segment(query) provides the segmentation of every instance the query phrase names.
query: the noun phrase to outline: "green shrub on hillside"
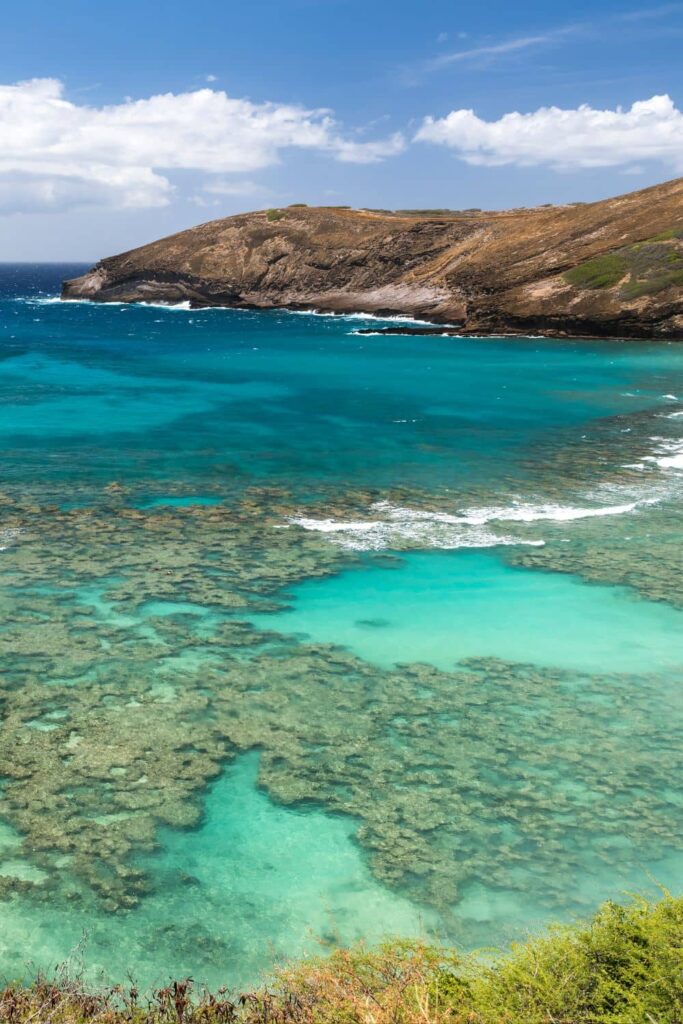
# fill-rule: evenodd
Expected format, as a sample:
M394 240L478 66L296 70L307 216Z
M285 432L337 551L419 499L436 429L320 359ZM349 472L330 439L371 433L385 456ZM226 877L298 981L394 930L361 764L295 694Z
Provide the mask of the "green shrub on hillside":
M658 276L641 280L632 280L626 283L621 290L621 294L628 299L634 299L644 295L653 295L671 286L683 286L683 267Z
M566 282L576 287L589 290L613 287L621 283L620 297L629 300L645 295L652 295L670 286L677 286L682 283L683 255L678 239L683 237L683 230L672 229L652 238L595 258L568 271L563 275Z
M597 257L565 273L564 278L568 283L580 288L597 289L615 286L627 272L627 263L622 255L615 253Z
M673 1024L683 1019L683 899L667 897L654 907L641 899L626 907L610 902L602 906L591 922L583 927L558 928L545 937L514 947L511 953L494 966L479 973L473 982L472 1003L476 1021L486 1024L495 1021L522 1021L526 1024L545 1024L549 1021L570 1021L574 1024L626 1024L651 1021L660 1024Z
M660 242L683 238L683 228L673 228L661 232L647 240L650 242Z
M275 222L282 219L287 215L281 210L272 208L267 210L266 217L269 222Z

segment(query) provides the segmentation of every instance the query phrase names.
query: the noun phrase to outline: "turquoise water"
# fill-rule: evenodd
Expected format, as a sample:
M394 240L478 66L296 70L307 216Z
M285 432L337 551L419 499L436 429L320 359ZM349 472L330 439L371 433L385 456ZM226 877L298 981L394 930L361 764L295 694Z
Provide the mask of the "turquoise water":
M535 664L591 672L668 672L683 666L683 611L641 599L625 588L589 585L569 576L511 568L496 554L462 551L415 553L404 556L398 568L370 568L365 572L351 571L323 581L304 582L294 590L292 610L256 617L253 621L285 633L294 633L312 641L343 644L360 656L384 667L403 662L428 662L446 671L463 659L482 656L521 662L531 659Z
M577 429L594 419L667 404L663 394L680 390L678 358L672 346L565 342L357 336L353 332L363 321L287 314L58 303L38 290L50 292L56 271L44 270L44 277L20 268L13 275L6 269L3 308L0 436L10 453L8 472L18 472L30 460L34 479L106 480L113 469L135 478L183 472L188 483L232 472L300 486L305 496L319 480L394 487L397 483L459 487L469 478L492 485L516 476L536 472L534 444ZM17 302L12 293L30 296Z
M3 742L0 746L0 975L30 974L70 958L116 982L132 968L145 987L185 973L215 984L249 985L283 958L385 935L421 935L471 946L503 944L552 920L588 913L604 898L661 884L680 889L683 803L678 732L682 709L683 349L675 345L356 335L362 318L57 302L58 282L79 267L0 266L0 643Z
M199 955L207 961L203 977L216 987L226 980L247 985L263 971L264 963L284 963L294 952L319 954L342 942L380 939L388 933L436 936L434 914L396 896L375 882L357 845L351 840L355 822L317 810L287 809L274 804L256 787L257 755L251 753L229 768L206 796L205 821L198 831L165 830L160 837L160 851L143 859L158 880L159 891L149 896L142 914L99 916L74 910L59 916L49 907L7 906L4 911L0 953L12 965L25 964L27 950L42 965L60 964L69 953L77 963L81 944L90 975L122 978L142 965L145 984L165 984L170 966L185 975L195 967ZM20 859L11 868L20 871Z

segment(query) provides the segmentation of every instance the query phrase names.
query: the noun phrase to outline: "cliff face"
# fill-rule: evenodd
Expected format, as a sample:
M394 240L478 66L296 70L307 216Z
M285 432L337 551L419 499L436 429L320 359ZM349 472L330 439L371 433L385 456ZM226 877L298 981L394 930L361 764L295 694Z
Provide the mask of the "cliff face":
M439 323L459 324L461 331L683 339L683 178L644 190L597 203L493 213L396 213L338 208L293 207L245 214L210 222L101 262L84 276L64 283L62 297L110 301L191 302L195 306L282 307L339 312L359 311L409 315Z

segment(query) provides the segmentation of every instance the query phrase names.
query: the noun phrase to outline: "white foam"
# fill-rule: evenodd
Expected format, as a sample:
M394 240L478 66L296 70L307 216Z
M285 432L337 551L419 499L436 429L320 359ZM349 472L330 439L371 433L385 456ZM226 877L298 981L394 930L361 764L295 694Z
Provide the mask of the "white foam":
M288 522L293 525L297 525L307 530L326 533L359 532L368 532L385 525L377 521L348 521L328 519L320 519L304 517L288 517Z
M366 320L384 323L396 323L414 326L420 325L433 327L437 326L450 327L457 327L458 325L436 324L432 321L421 320L408 315L388 315L384 316L366 312L357 312L343 313L327 312L316 310L295 310L283 308L282 312L292 315L323 317L339 320Z
M386 503L378 503L372 508L385 508L392 518L399 518L406 514L418 519L432 520L453 525L484 525L490 522L526 522L547 521L566 522L599 516L624 514L635 510L639 502L633 501L624 504L591 508L583 508L546 504L515 503L505 507L486 507L467 510L457 515L406 509Z
M432 327L444 327L442 332L431 333L426 337L446 337L468 341L515 340L525 341L532 340L537 340L545 342L556 340L548 336L528 334L523 335L495 333L488 334L458 333L458 329L461 325L438 324L434 322L408 320L407 322L413 325L423 324ZM392 336L391 332L384 331L370 332L362 332L365 337L381 334L385 336ZM347 333L355 335L360 335L359 329ZM386 318L374 317L374 319L382 320Z
M139 306L148 308L161 309L167 311L190 311L198 313L208 310L219 310L231 312L250 312L241 307L211 306L192 307L189 300L175 303L153 302L144 300L128 302L113 300L98 301L86 298L77 298L63 299L58 296L42 297L32 297L17 298L14 301L38 305L55 305L78 304L89 305L95 307L121 307L132 308Z
M662 470L683 470L683 438L670 438L659 436L653 436L649 439L654 443L652 453L644 456L638 464L628 467L642 469L651 468L655 466ZM683 413L679 411L660 416L661 419L678 419ZM675 477L668 477L671 483L680 479L676 473Z
M161 309L168 311L188 311L192 309L189 300L177 303L169 303L145 301L139 301L130 304L150 308Z
M218 311L232 313L248 313L273 311L269 309L261 310L237 306L211 305L198 305L192 306L190 300L174 303L155 302L142 300L138 300L124 304L131 307L138 306L157 309L162 309L168 311L190 311L197 315L208 311ZM114 303L100 303L100 305L105 304L116 304Z
M131 304L118 301L112 301L100 302L85 298L74 298L64 299L58 296L40 297L31 296L14 299L14 301L25 303L29 305L70 305L74 304L87 305L95 307L112 306L128 306Z
M682 451L674 455L661 458L657 460L658 465L663 468L668 468L672 469L683 470L683 451Z
M174 303L139 300L131 302L125 302L114 300L99 301L86 298L77 298L63 299L58 296L40 297L21 297L14 301L41 305L64 304L84 304L96 306L125 306L130 307L139 306L170 311L186 311L201 312L209 310L218 310L230 312L276 312L294 315L332 318L338 320L359 320L383 323L394 323L418 326L432 326L455 327L459 325L437 325L430 321L422 320L406 315L393 315L381 316L376 314L363 312L339 313L310 310L294 310L281 307L270 307L261 309L236 306L191 306L190 300Z
M16 297L13 301L23 303L30 305L48 305L71 304L91 304L91 300L87 299L62 299L58 296L41 297L33 296Z
M336 543L353 550L376 550L409 546L432 547L448 549L521 545L544 546L543 538L497 532L488 526L495 523L510 523L529 524L539 522L565 523L595 517L628 514L647 500L594 507L580 507L516 502L508 506L491 506L467 509L454 513L421 510L380 502L373 504L369 511L373 518L365 520L344 520L298 516L288 518L287 523L308 530L332 535L331 539Z
M0 530L0 551L5 551L12 546L19 536L21 531L18 529L7 529L3 530Z
M667 441L661 444L654 455L646 456L644 461L653 462L662 469L666 469L683 470L683 441L678 440L676 441Z
M436 518L427 522L422 516L414 517L407 514L400 518L396 517L386 521L371 521L363 522L323 519L315 519L308 517L290 517L288 523L306 529L333 535L334 542L348 549L361 551L391 549L400 549L409 546L433 547L442 549L479 548L521 544L540 546L544 545L544 540L528 540L494 533L481 527L462 528L441 522Z

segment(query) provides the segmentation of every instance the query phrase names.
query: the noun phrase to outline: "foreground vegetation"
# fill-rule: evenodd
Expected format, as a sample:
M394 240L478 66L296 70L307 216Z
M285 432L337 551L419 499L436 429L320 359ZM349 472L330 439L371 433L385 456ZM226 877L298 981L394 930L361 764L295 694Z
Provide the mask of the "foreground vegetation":
M269 986L234 999L225 992L196 992L189 978L155 991L149 999L141 997L136 988L114 988L95 994L62 972L53 980L40 979L31 986L9 985L0 994L1 1024L213 1024L503 1024L679 1024L683 1021L683 899L666 896L655 905L639 899L625 906L607 902L586 925L555 928L545 936L514 946L510 952L492 960L416 943L394 942L372 951L361 947L332 954L329 958L308 960L280 971Z

